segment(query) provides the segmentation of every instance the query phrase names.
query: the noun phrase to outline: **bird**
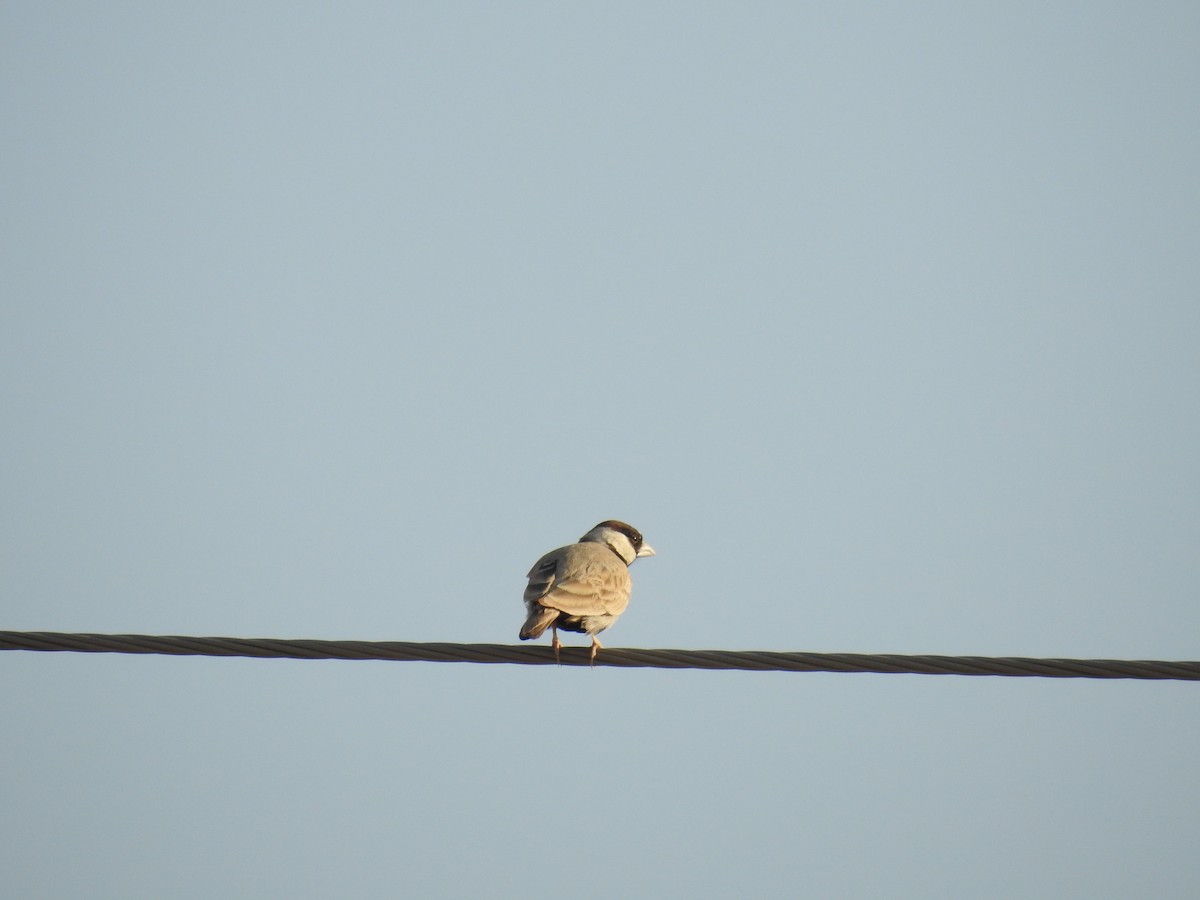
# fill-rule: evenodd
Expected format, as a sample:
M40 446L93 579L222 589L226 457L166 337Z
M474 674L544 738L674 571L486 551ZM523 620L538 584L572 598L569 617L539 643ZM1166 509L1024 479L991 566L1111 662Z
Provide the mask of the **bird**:
M594 665L597 651L603 647L596 635L611 626L627 607L632 587L629 567L637 558L657 555L636 528L617 520L606 520L593 527L576 543L555 549L541 557L530 570L524 596L527 618L519 633L520 640L537 639L549 627L552 631L552 644L556 660L561 663L558 630L590 634L592 639L590 661Z

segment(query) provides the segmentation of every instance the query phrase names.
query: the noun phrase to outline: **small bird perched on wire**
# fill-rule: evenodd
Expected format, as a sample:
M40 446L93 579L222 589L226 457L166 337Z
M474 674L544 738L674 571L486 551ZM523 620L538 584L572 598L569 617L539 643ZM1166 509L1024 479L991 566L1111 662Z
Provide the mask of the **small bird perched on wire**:
M610 626L627 607L632 587L629 567L636 558L656 555L655 551L631 525L615 520L607 520L592 528L577 543L558 548L546 554L536 562L528 574L529 583L524 593L528 616L519 633L520 640L535 639L543 634L547 627L552 628L552 647L559 662L561 644L557 633L558 629L592 635L590 658L593 664L601 645L596 635Z

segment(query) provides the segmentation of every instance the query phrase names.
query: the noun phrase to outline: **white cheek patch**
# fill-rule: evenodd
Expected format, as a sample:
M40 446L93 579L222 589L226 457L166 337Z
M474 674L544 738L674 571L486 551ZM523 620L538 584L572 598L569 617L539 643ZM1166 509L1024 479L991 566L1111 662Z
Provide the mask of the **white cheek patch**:
M638 556L631 541L624 533L608 527L597 527L588 532L581 540L605 544L613 550L627 565L632 563Z
M636 552L633 547L632 542L622 533L613 531L609 531L606 535L606 542L617 554L623 560L628 564L632 562L636 557Z

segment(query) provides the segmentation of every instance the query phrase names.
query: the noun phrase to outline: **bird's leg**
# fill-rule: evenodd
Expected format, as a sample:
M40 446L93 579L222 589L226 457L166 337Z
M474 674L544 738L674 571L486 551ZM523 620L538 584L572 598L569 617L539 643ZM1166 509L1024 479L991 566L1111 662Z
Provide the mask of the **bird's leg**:
M554 651L557 665L561 665L560 652L562 645L558 638L556 626L552 626L552 647Z
M594 667L595 660L599 649L603 649L603 646L598 639L596 635L592 634L592 643L590 655L590 665Z

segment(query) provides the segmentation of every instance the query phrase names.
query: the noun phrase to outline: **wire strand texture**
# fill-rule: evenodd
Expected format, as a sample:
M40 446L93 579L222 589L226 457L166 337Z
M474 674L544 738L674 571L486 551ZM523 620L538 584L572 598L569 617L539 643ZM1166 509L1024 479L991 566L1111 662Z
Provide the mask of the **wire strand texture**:
M752 651L604 648L595 661L596 667L906 674L1200 681L1200 661L1163 661L1084 659ZM406 661L533 665L556 665L554 654L548 646L374 641L169 636L0 631L0 650L173 655L217 657ZM561 665L589 667L588 648L564 646Z

